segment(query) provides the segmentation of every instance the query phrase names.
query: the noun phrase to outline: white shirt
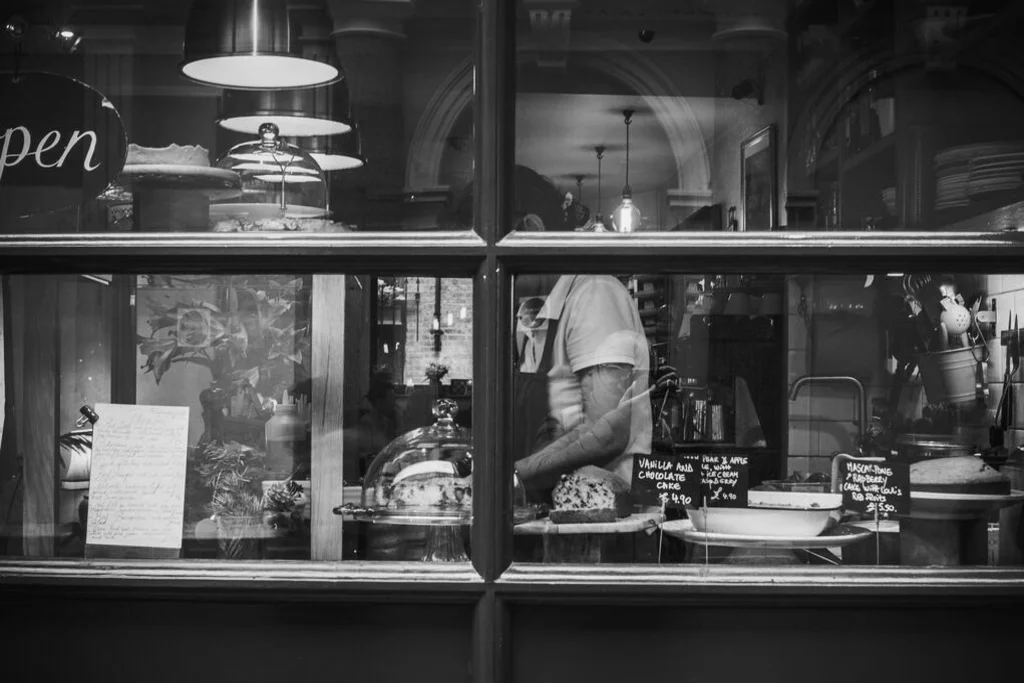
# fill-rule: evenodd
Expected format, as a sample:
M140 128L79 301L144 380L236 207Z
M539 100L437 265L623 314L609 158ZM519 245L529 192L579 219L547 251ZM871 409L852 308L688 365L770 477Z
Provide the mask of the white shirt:
M624 286L615 277L603 275L566 275L560 277L536 317L542 323L532 331L519 325L519 347L522 351L520 371L535 372L542 356L547 334L548 321L559 320L552 351L552 367L548 375L550 413L566 433L582 423L584 419L580 377L576 374L590 367L603 364L622 364L634 367L634 381L624 394L622 402L631 402L630 433L626 451L606 467L627 481L631 481L633 455L651 453L652 414L648 389L649 355L647 342L635 303Z

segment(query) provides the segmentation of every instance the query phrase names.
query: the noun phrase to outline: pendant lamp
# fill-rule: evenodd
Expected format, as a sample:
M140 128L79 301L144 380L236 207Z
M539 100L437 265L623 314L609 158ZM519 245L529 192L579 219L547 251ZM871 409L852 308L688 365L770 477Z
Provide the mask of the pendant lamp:
M604 154L605 146L595 146L595 152L598 163L597 184L597 195L596 214L594 219L595 223L603 227L605 225L601 207L602 201L602 161Z
M281 135L289 137L330 136L349 132L353 128L347 119L348 103L348 88L342 78L328 85L313 88L257 91L239 90L225 90L221 102L221 112L217 123L226 130L255 135L263 123L273 123L279 127Z
M310 137L301 140L301 147L309 153L325 172L358 169L366 164L366 159L362 154L360 133L356 124L352 122L352 130L344 135Z
M329 64L338 69L338 77L326 85L307 88L255 91L251 90L225 90L220 102L219 125L228 130L255 135L263 123L271 122L277 125L282 135L288 137L328 136L346 133L351 131L349 91L337 58L333 42L329 40L300 38L302 57Z
M623 111L626 130L626 154L625 183L622 193L622 201L613 213L613 225L616 231L623 233L630 233L640 228L641 213L632 200L631 189L629 185L629 163L630 147L629 128L634 111L629 109Z
M567 208L567 218L571 227L576 231L584 231L592 228L592 224L590 220L590 210L582 203L582 189L584 174L575 174L577 192L572 202Z
M195 0L190 8L186 26L182 61L178 67L184 76L201 84L226 88L259 90L310 87L328 83L338 78L341 73L335 64L301 55L289 18L287 0Z

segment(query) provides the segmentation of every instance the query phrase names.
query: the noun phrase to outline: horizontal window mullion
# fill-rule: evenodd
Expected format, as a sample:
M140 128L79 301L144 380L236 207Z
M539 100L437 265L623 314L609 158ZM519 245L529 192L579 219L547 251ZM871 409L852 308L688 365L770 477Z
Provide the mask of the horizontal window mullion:
M624 235L608 234L590 235L521 233L510 235L497 246L498 255L514 272L679 272L712 270L723 273L874 272L881 270L954 270L958 272L1017 272L1024 257L1024 232L974 233L729 233Z
M424 235L383 234L254 236L204 234L196 236L164 234L118 236L113 235L89 236L48 235L26 237L18 236L0 236L0 271L8 273L103 272L121 273L144 272L366 272L382 270L398 274L424 272L441 275L473 275L488 252L486 244L476 234L459 232Z

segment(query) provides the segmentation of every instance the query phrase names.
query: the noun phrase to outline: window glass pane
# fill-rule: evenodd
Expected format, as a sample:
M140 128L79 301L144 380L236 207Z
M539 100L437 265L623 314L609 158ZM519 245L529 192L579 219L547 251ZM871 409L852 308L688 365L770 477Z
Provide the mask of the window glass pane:
M1020 506L1024 503L1024 437L1018 312L1024 309L1024 276L921 272L842 275L725 275L717 274L520 276L516 283L515 399L512 430L517 473L528 497L515 526L516 562L884 565L927 566L1022 565Z
M0 56L5 74L0 79L0 146L4 158L0 180L0 233L80 232L304 231L434 230L443 212L453 211L454 190L467 184L472 174L474 122L472 88L476 6L464 0L417 4L360 2L295 3L284 0L119 4L87 0L57 13L31 2L15 2L9 29L0 30ZM276 138L258 132L265 123L278 126Z
M1002 0L949 7L927 2L803 0L797 2L736 0L678 3L640 0L627 8L602 2L563 6L526 0L517 3L516 163L522 166L511 225L519 230L640 231L871 230L993 230L1020 223L1024 153L1024 83L1020 78L1020 26Z
M280 275L8 276L3 282L4 416L0 482L2 555L37 557L169 557L234 559L467 560L472 498L472 280L380 275Z

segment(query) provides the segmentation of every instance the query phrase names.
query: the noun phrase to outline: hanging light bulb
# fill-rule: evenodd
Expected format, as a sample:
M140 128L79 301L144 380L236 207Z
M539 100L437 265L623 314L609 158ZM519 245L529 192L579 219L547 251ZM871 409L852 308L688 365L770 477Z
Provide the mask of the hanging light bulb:
M602 161L605 149L605 146L596 146L595 151L598 163L597 186L597 195L596 214L594 218L595 228L596 231L602 231L606 228L601 208L602 200L602 187L601 183L602 175Z
M616 231L623 233L630 233L639 229L642 216L639 210L633 202L631 189L629 183L629 163L630 147L629 128L634 111L628 109L623 111L626 130L626 156L625 183L622 194L622 201L613 213L613 224Z

